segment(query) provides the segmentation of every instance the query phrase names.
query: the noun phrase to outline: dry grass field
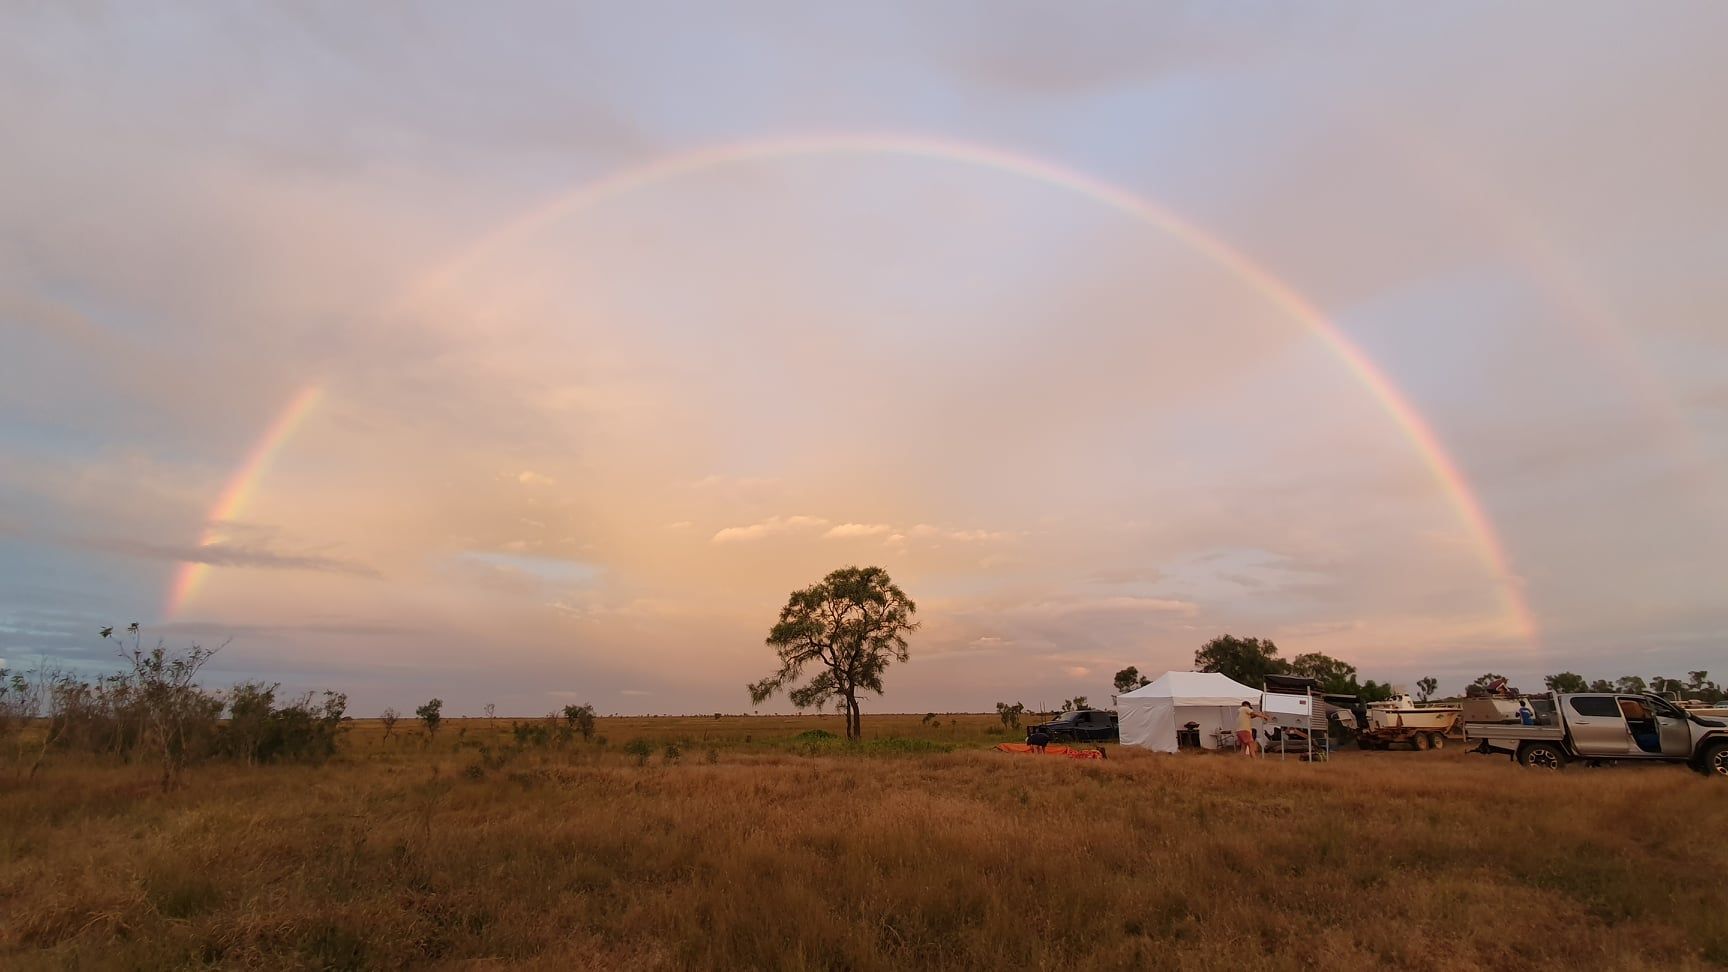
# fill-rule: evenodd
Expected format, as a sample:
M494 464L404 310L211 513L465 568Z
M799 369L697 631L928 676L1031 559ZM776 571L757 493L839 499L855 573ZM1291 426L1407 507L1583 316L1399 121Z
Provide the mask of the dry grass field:
M838 732L838 718L600 719L597 742L515 750L506 720L449 722L432 744L360 722L326 766L193 766L179 790L161 794L149 769L69 757L51 760L34 784L0 783L0 965L27 968L1031 968L1695 968L1728 963L1728 787L1677 767L1581 769L1546 777L1463 751L1344 753L1325 766L1200 754L1165 756L1114 748L1105 762L996 754L988 717L866 717L864 747L795 738L815 726ZM644 766L625 744L638 738L653 746Z

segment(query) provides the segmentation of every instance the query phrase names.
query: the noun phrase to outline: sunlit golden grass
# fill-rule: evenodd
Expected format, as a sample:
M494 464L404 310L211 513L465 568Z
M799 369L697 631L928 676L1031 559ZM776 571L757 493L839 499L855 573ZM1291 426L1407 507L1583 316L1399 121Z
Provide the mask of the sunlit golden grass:
M865 718L866 736L924 740L954 751L848 750L792 740L810 727L838 731L838 718L601 719L605 743L511 751L507 718L447 723L432 744L358 723L338 760L325 766L198 765L176 792L160 794L148 769L62 757L28 787L7 782L0 803L0 964L27 967L460 967L484 963L559 968L1241 967L1683 968L1728 962L1728 786L1676 767L1575 770L1547 777L1455 748L1436 753L1345 753L1326 766L1212 755L1162 756L1112 747L1105 762L992 753L989 717ZM637 737L654 745L646 767L621 750ZM681 760L668 763L665 743L678 742Z

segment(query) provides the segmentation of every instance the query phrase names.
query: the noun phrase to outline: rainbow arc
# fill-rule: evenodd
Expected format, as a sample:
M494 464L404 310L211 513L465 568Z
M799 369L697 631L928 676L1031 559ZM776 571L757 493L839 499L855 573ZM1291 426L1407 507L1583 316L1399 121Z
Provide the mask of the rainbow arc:
M806 156L865 154L898 156L986 168L1064 189L1166 234L1229 273L1318 338L1391 419L1440 486L1498 590L1507 615L1519 637L1534 646L1539 636L1535 619L1504 546L1478 497L1434 430L1381 369L1309 299L1236 248L1150 198L1078 170L1043 159L968 142L897 134L835 134L752 140L699 148L625 169L556 196L485 235L451 259L413 281L389 307L396 314L431 298L505 244L611 199L718 167ZM209 518L203 545L221 542L220 524L235 518L255 491L271 460L319 398L320 390L311 387L298 394L254 447L230 481ZM183 564L170 598L170 617L184 606L210 568L204 563Z

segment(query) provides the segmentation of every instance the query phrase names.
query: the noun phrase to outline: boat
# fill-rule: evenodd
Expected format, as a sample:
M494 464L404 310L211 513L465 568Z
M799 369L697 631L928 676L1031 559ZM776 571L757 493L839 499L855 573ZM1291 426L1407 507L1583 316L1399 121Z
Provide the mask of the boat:
M1370 703L1366 706L1369 729L1404 729L1446 732L1457 722L1461 711L1458 705L1416 703L1409 695L1401 695L1385 701Z

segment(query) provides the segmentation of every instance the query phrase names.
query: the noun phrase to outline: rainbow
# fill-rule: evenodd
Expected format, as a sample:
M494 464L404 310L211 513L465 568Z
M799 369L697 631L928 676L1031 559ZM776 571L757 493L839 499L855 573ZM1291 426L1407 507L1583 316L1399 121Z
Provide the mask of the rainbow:
M388 307L389 314L404 314L428 301L505 243L616 197L699 172L723 166L794 157L845 154L891 155L983 167L1064 189L1162 231L1237 278L1317 337L1378 403L1410 443L1440 486L1498 589L1515 633L1534 648L1539 637L1536 622L1507 552L1480 501L1432 428L1371 359L1308 299L1234 247L1146 197L1083 172L1045 160L969 142L894 134L834 134L751 140L701 148L630 167L558 195L488 233L449 260L411 282ZM270 454L277 449L309 403L285 411L231 482L211 521L227 519L252 490ZM182 604L204 569L202 564L187 564L171 604Z
M436 293L505 243L602 202L662 182L721 166L791 157L842 154L893 155L980 166L1068 190L1170 235L1239 279L1316 336L1337 357L1396 424L1439 483L1498 588L1517 635L1534 647L1539 637L1535 618L1504 546L1478 498L1432 428L1371 359L1313 303L1237 249L1142 195L1066 166L974 143L894 134L836 134L745 141L702 148L628 168L559 195L489 233L405 290L392 310L400 311Z
M222 527L240 515L254 495L271 462L296 429L317 404L324 392L317 386L307 386L295 395L250 450L244 463L233 473L215 505L206 516L206 527L198 545L205 548L223 540ZM183 561L170 590L165 616L171 620L185 607L209 572L210 564L203 561Z

